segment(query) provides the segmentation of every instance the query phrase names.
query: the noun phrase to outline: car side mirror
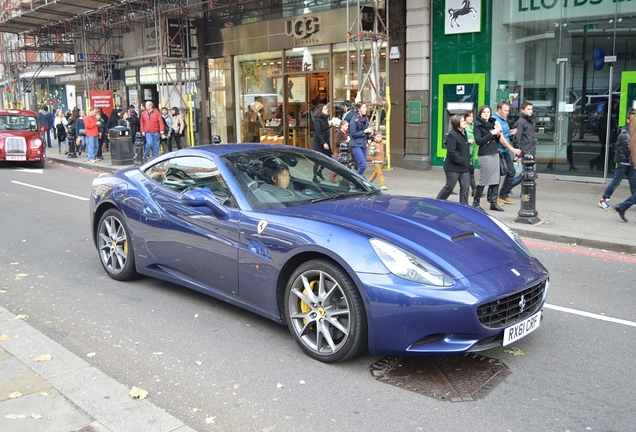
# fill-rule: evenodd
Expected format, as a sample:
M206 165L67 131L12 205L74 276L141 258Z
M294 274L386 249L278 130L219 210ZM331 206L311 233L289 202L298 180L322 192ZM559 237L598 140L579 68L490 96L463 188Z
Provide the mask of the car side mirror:
M229 215L228 209L221 204L213 195L212 193L206 190L197 189L199 190L189 190L182 195L182 203L188 206L195 207L200 207L204 206L209 208L219 217L225 217Z

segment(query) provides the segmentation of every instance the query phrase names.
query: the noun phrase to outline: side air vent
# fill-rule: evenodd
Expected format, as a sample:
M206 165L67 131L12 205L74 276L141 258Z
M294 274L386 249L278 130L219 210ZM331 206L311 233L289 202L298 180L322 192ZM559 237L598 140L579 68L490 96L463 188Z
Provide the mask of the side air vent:
M464 239L476 237L476 234L472 232L470 233L466 233L457 235L451 238L452 241L457 242Z

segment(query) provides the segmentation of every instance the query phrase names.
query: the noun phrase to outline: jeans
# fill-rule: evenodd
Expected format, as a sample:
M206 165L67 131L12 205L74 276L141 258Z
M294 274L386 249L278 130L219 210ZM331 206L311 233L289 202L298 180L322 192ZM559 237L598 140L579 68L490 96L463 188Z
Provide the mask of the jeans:
M46 131L41 133L43 141L48 148L52 147L51 142L50 131Z
M636 204L636 193L633 193L630 197L623 202L617 205L616 207L620 207L621 209L625 211L629 209L632 205Z
M510 193L512 188L515 186L514 182L516 174L514 164L510 152L502 152L502 155L507 167L508 171L506 175L499 195L503 197L507 197ZM519 181L521 180L519 176Z
M160 137L160 133L159 132L155 133L146 133L145 138L144 159L148 158L151 148L154 155L152 156L156 158L159 154Z
M352 147L352 151L353 155L357 162L358 167L357 169L357 173L363 176L367 166L366 157L366 148L360 147Z
M437 199L446 200L450 195L454 188L457 181L459 181L460 187L460 194L459 192L460 203L463 204L468 205L468 196L470 181L470 171L462 172L453 172L445 171L446 179L446 185L442 188L438 194Z
M636 172L632 166L628 165L618 164L616 169L612 180L604 192L602 198L607 199L611 198L612 195L617 186L621 183L622 179L626 176L629 181L630 191L633 196L636 192Z
M85 138L86 142L87 160L89 161L93 160L97 157L98 141L98 137L96 136L86 136Z

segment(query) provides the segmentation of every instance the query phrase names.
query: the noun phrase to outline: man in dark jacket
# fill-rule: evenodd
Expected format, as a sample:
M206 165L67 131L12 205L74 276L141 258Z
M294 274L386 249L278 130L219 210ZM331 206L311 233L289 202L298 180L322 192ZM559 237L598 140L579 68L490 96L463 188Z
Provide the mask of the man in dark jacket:
M47 147L51 148L52 146L51 144L50 131L53 121L53 116L49 112L47 106L42 106L39 112L38 111L38 115L40 122L40 127L45 126L48 128L46 132L42 132L42 137L44 142L46 143Z
M630 158L631 168L630 187L632 195L626 200L615 207L616 211L624 222L626 222L625 213L632 205L636 204L636 195L633 183L636 179L634 160L634 155L636 155L636 110L631 110L627 116L627 121L628 125L621 130L621 134L618 141L624 152L625 150L624 142L626 139L628 143L628 149L629 155L626 156Z
M607 209L611 208L610 203L610 199L615 189L621 182L624 177L627 177L629 181L630 191L632 195L636 192L636 172L633 167L633 163L629 146L630 140L630 135L628 129L632 121L636 121L633 118L636 113L634 109L627 114L627 124L619 129L619 133L616 145L615 157L616 169L612 180L604 192L599 204L601 208Z
M515 124L516 132L514 143L514 147L519 148L521 152L521 154L517 156L522 160L526 154L529 154L536 158L535 129L533 115L533 105L529 102L526 101L521 104L521 115ZM521 176L517 175L514 179L509 189L510 190L521 183Z

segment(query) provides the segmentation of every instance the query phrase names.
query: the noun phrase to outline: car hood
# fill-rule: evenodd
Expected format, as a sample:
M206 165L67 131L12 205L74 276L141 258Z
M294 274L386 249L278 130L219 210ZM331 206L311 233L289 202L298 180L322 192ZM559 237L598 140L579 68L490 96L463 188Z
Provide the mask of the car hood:
M323 221L327 227L340 228L356 231L362 235L384 239L423 258L454 277L468 276L482 272L523 259L527 259L528 255L493 221L486 215L470 207L446 201L400 196L374 196L316 203L311 205L288 208L280 211L288 216L293 215L306 220Z

